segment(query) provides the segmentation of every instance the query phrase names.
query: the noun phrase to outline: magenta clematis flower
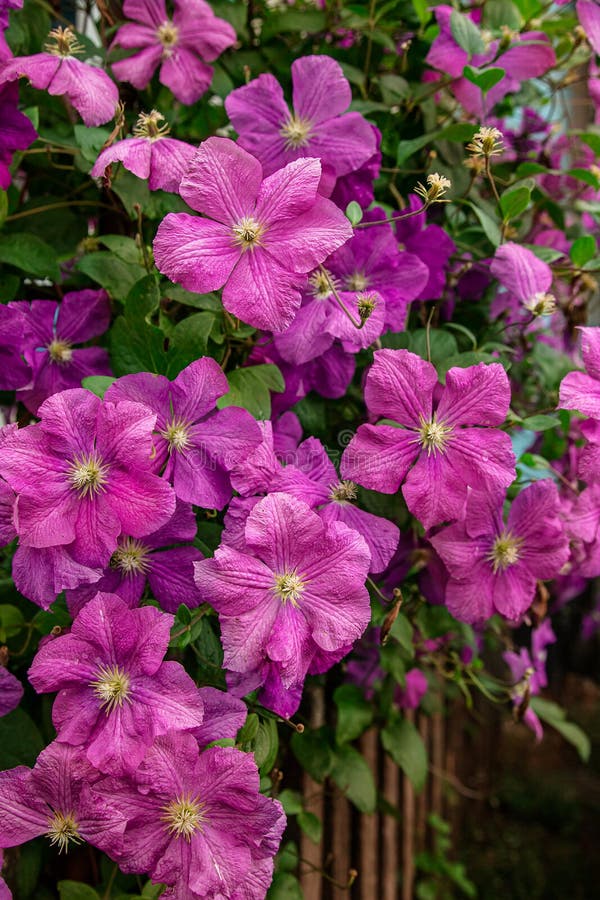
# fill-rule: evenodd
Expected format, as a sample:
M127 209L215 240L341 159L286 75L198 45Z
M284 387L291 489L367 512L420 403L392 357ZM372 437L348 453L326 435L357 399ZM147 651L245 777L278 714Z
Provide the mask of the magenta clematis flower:
M226 111L239 136L238 143L260 161L265 175L271 175L291 161L304 157L320 158L322 165L321 193L329 197L337 179L359 169L376 154L376 142L372 126L358 112L346 112L352 99L351 88L338 62L325 55L301 57L292 63L293 111L288 108L280 85L271 74L263 74L253 81L231 92L225 102Z
M4 480L0 477L0 547L4 547L17 537L17 533L14 518L16 500L16 496L14 492ZM0 448L11 433L16 431L18 426L14 423L0 428Z
M497 293L493 300L490 309L492 317L497 317L506 311L509 322L516 322L532 315L538 316L553 312L555 308L555 297L548 292L552 284L553 275L549 265L538 258L531 250L509 241L497 248L489 270L506 290L506 293Z
M586 372L570 372L563 379L560 386L559 408L576 410L596 420L600 420L600 327L581 327L581 350Z
M490 41L484 53L471 56L457 43L452 33L451 24L452 7L444 4L435 5L435 15L440 28L440 33L433 42L426 58L428 64L454 79L449 88L454 96L467 112L483 120L496 103L508 94L519 90L521 83L544 74L556 64L555 52L546 34L539 31L534 31L511 35L511 46L502 52L498 39ZM481 68L491 65L504 68L505 76L484 96L479 88L462 76L466 64Z
M546 647L557 641L549 619L544 621L540 626L532 631L531 638L531 652L522 646L519 652L509 651L503 653L503 657L510 669L515 684L511 693L513 703L516 708L520 707L525 700L526 693L532 696L538 695L542 689L547 686L546 663L547 653ZM523 717L524 723L533 731L538 742L543 738L543 728L538 716L528 704Z
M0 472L18 496L17 526L21 547L36 548L68 548L69 555L79 564L90 567L105 566L116 549L118 536L123 533L136 537L143 537L165 524L175 510L175 496L169 485L151 472L152 432L156 418L147 407L127 402L118 404L106 403L84 389L72 389L52 396L38 409L42 422L10 433L0 447Z
M0 188L6 191L12 182L12 177L9 169L15 151L26 149L37 137L37 133L28 117L18 110L18 85L14 84L0 85L0 118L2 125L0 132Z
M53 706L53 721L62 742L84 748L88 760L100 771L120 775L135 771L155 737L171 730L190 730L202 724L202 702L194 682L178 662L163 662L168 646L173 617L151 607L130 610L121 598L115 595L98 593L78 614L69 633L40 647L29 671L29 679L38 693L59 691Z
M46 836L59 853L85 841L101 849L110 851L121 846L126 819L122 813L110 807L97 795L92 792L92 784L100 777L78 750L66 744L55 741L43 750L32 769L22 766L0 772L0 806L2 813L0 824L0 848L17 846L40 836Z
M382 157L380 150L382 137L380 130L370 122L375 139L376 149L373 155L360 167L355 171L345 176L338 178L330 199L344 211L352 200L358 203L363 209L367 209L374 201L374 182L379 176Z
M39 548L28 546L21 543L14 554L12 566L12 575L15 585L21 594L45 609L49 608L63 590L67 590L99 580L103 570L82 564L73 559L69 548L58 546Z
M445 286L451 255L456 252L456 245L440 225L426 223L426 212L402 220L402 212L398 212L395 224L395 233L400 244L410 254L415 256L427 267L429 276L427 281L416 300L436 300L442 297ZM422 201L414 194L410 194L408 211L414 211L422 207Z
M469 486L488 491L506 488L515 477L515 462L509 435L493 427L503 423L510 403L510 385L504 369L498 364L480 364L466 368L451 368L446 375L446 386L440 390L435 367L408 350L377 350L365 384L365 401L371 417L389 419L398 424L362 424L343 454L341 466L342 477L383 493L395 493L403 482L403 494L410 512L427 528L460 517ZM434 404L434 395L440 391L440 400Z
M449 571L450 577L446 589L446 603L451 613L458 619L472 623L484 621L496 612L513 621L519 621L534 600L537 580L550 580L557 576L569 557L569 545L563 524L559 517L559 498L555 484L548 478L531 485L521 492L513 502L505 525L502 516L502 495L472 492L468 496L463 519L441 531L430 540Z
M162 273L191 291L208 292L223 287L223 304L227 310L255 327L280 331L289 325L300 305L302 288L306 285L306 275L353 235L350 223L335 205L317 193L322 167L317 159L299 159L263 180L260 163L229 139L212 137L202 143L180 186L180 194L191 207L208 218L199 218L183 213L169 213L159 227L154 243L156 264Z
M141 113L133 131L134 137L116 142L100 153L90 173L94 177L104 176L108 167L115 162L121 162L125 168L141 179L147 180L150 190L178 191L182 179L196 152L196 148L185 142L167 137L169 130L169 126L161 126L159 122L165 118L155 109L152 113Z
M23 686L19 680L10 672L4 666L0 665L0 717L5 716L19 705L24 691Z
M215 410L216 400L229 391L226 377L214 359L204 356L189 365L171 383L166 377L144 373L127 375L112 384L104 397L111 402L132 401L145 404L156 414L157 432L154 439L155 456L154 465L173 486L178 499L207 508L222 509L230 499L232 492L229 475L231 468L260 442L260 431L253 417L245 410L235 407Z
M3 865L3 852L0 848L0 900L13 900L12 894L2 876L1 872Z
M229 23L215 16L209 4L201 0L174 0L174 11L172 17L168 15L165 0L125 0L122 10L125 16L136 21L121 25L111 46L140 51L111 65L118 80L127 81L140 91L148 85L156 69L160 67L159 76L160 83L168 87L179 101L187 105L195 103L208 89L212 80L213 68L206 63L213 61L236 41L235 31Z
M400 688L396 693L395 699L398 706L404 709L417 709L419 706L428 689L428 682L424 673L420 669L414 668L406 672L404 688Z
M244 702L228 693L212 687L205 686L198 689L203 703L204 716L202 725L191 732L202 749L214 741L228 739L235 739L239 730L246 721L248 710Z
M60 304L52 301L35 300L28 304L23 301L12 304L12 308L23 309L26 333L22 343L23 354L33 373L33 382L31 386L17 392L17 398L23 402L31 412L36 413L42 402L52 395L66 389L80 387L83 378L92 375L111 375L107 350L95 347L81 349L74 347L104 333L110 324L110 301L105 291L84 290L65 294Z
M26 328L26 323L22 308L0 304L0 390L12 390L23 388L31 382L32 374L31 369L24 359L22 353L23 336Z
M98 795L122 811L128 820L121 853L117 853L121 869L127 873L148 873L153 881L168 885L164 897L176 900L198 900L222 897L259 900L264 897L272 878L273 862L286 821L280 802L259 794L259 775L253 756L232 748L212 747L199 754L198 745L191 735L172 733L156 740L131 781L104 779L94 787Z
M326 266L340 290L365 292L377 291L385 301L385 330L400 331L404 330L409 304L420 296L429 279L429 269L415 254L399 250L391 225L383 223L362 230L326 261ZM377 207L364 214L364 222L378 221L386 218L386 212Z
M399 530L394 523L360 509L354 502L357 496L357 485L347 481L341 481L324 447L318 439L311 437L300 444L293 454L287 454L287 464L282 468L275 454L270 423L264 423L263 444L235 470L232 477L233 486L243 495L278 491L294 496L316 510L325 523L340 521L356 531L365 539L371 554L371 572L378 573L386 569L396 550L399 539ZM232 540L229 525L234 523L233 517L229 517L223 540L231 546L243 546L245 519L241 511L243 507L249 514L250 505L235 499L230 507L235 516L235 532L237 539Z
M113 118L119 98L116 86L104 70L76 59L76 55L82 48L70 26L65 29L60 27L51 31L44 52L29 56L10 59L0 71L0 84L16 81L20 77L27 77L34 88L48 91L50 95L66 96L87 126L96 126L104 124Z
M8 59L12 56L12 52L7 43L6 38L4 33L9 24L10 12L15 9L20 9L23 5L23 0L0 0L0 63Z
M173 517L161 528L149 535L140 539L122 535L118 539L118 545L100 579L91 584L86 584L66 592L67 604L72 615L76 615L87 602L99 591L119 595L131 609L138 605L148 583L153 596L167 612L175 613L182 603L192 607L198 606L200 602L199 594L195 586L193 564L203 558L199 550L189 545L197 533L196 518L190 505L178 501ZM187 542L188 546L171 546Z
M196 563L196 581L202 595L219 613L224 651L224 665L234 673L256 673L270 683L272 675L278 682L276 695L269 696L269 706L282 715L289 716L297 709L305 676L312 666L324 671L346 654L365 629L370 617L368 594L365 582L370 563L370 554L363 537L340 522L325 525L320 517L305 503L283 493L273 493L258 502L248 517L245 526L246 547L244 553L222 545L213 558Z
M600 54L600 8L597 2L593 0L577 0L576 6L576 10L579 21L593 50L596 54Z

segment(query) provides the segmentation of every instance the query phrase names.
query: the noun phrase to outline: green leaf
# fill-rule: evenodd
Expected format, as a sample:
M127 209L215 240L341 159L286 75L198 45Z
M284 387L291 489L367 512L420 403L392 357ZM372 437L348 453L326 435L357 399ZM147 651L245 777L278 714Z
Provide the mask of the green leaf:
M470 56L477 54L481 54L485 52L485 45L479 30L475 24L469 17L454 10L451 14L450 19L450 26L452 35L461 48L467 52Z
M511 0L487 0L483 7L482 27L494 31L500 31L504 25L515 31L520 31L523 21L521 14L515 5Z
M494 247L499 247L502 238L499 226L491 216L479 206L469 201L465 201L473 210L478 219L487 238Z
M356 749L347 744L337 748L331 773L331 777L346 796L362 813L373 813L376 808L376 789L373 775L366 761Z
M467 65L463 70L463 74L465 78L477 86L485 94L503 79L506 73L504 69L499 67L491 67L484 70Z
M422 26L425 26L431 17L430 4L425 0L412 0L412 5L419 20Z
M458 347L454 336L446 331L439 329L429 329L429 341L431 357L431 362L436 366L441 363L449 357L456 355L458 351ZM427 329L419 329L410 333L410 350L425 359L427 359Z
M337 710L336 741L341 744L354 740L362 734L371 723L373 718L373 708L371 703L366 700L362 692L357 686L350 684L340 685L334 692L333 697Z
M416 791L421 791L425 785L428 767L426 750L422 739L414 724L407 719L395 717L390 720L381 733L382 743L385 749L410 780Z
M279 740L276 722L273 718L268 718L261 721L254 743L254 753L257 765L261 773L269 773L274 767L277 756L279 745Z
M106 391L116 379L110 376L89 376L82 379L82 387L90 391L94 394L102 399Z
M285 789L278 794L278 799L282 805L286 815L297 815L303 811L302 795L297 791L289 789Z
M356 201L352 201L346 206L345 214L352 226L358 225L362 219L363 215L363 211L360 205Z
M589 738L580 727L566 719L566 712L557 704L540 697L536 696L531 698L530 703L531 707L541 720L550 725L562 735L564 739L574 746L583 762L589 762L591 750L591 743Z
M12 768L21 764L33 766L37 757L44 747L44 742L34 722L23 709L17 708L7 715L0 718L0 770Z
M600 188L600 181L590 170L579 167L575 167L567 170L566 174L582 182L587 184L597 190Z
M90 127L84 125L76 124L74 128L75 139L85 160L93 165L97 159L105 143L110 135L110 130L106 128Z
M478 129L478 127L474 125L466 123L454 123L441 130L438 135L439 137L452 142L465 143L471 140Z
M188 357L190 363L206 353L209 338L217 320L215 313L207 310L190 315L176 324L170 336L171 344Z
M500 198L500 205L505 222L517 217L526 210L529 205L531 197L531 191L526 187L522 186L504 192Z
M6 191L0 189L0 228L4 223L8 213L8 197Z
M328 739L327 731L324 727L316 730L305 730L302 734L294 733L291 740L291 748L296 758L302 767L315 781L322 782L331 772L334 762L334 755Z
M147 275L146 270L138 263L125 262L117 257L114 253L106 251L99 251L94 253L83 256L76 264L77 269L85 274L91 279L102 286L111 296L122 301L129 293L135 284Z
M558 419L547 415L535 415L523 419L521 424L526 429L534 431L545 431L557 427L561 424Z
M0 263L9 264L23 271L30 276L40 278L48 278L54 282L60 281L60 273L54 249L38 237L32 234L19 232L18 234L5 234L0 236Z
M60 900L99 900L99 895L94 889L83 883L67 880L58 882Z
M297 818L297 822L302 831L305 832L311 841L317 844L321 841L322 833L322 822L314 813L308 812L301 812Z
M516 173L519 178L526 177L538 174L546 174L548 171L548 167L535 162L522 162L517 168Z
M99 238L99 242L113 252L116 257L127 263L142 265L143 260L140 249L134 239L121 235L106 235Z
M436 131L411 139L399 142L396 155L396 163L399 167L416 152L434 141L440 133Z
M260 723L259 716L255 713L249 713L247 717L246 721L239 731L237 737L240 743L242 744L251 742L257 735Z
M238 406L248 410L257 420L265 420L270 418L271 412L271 403L270 392L283 392L285 388L285 383L278 367L272 364L267 364L236 369L228 375L230 391L216 402L219 409L230 406Z
M271 885L266 896L268 900L304 900L304 896L298 880L295 876L288 872L277 871L275 874Z
M399 613L392 626L390 633L393 638L398 641L403 650L412 658L415 652L413 641L413 627L407 617Z
M571 246L570 251L570 256L575 266L581 267L594 258L597 252L597 248L596 239L591 235L585 235L576 239Z
M19 633L23 627L24 621L24 617L20 609L13 605L0 605L0 643L6 643L6 641Z

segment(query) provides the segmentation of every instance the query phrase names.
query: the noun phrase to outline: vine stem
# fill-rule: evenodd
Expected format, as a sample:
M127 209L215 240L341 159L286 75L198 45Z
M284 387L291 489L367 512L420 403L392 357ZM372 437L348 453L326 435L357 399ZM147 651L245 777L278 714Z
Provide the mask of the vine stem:
M376 225L383 224L393 224L398 221L416 216L426 211L429 204L425 203L421 208L403 214L399 214L379 220L356 224L355 229L366 228Z
M326 280L337 303L356 329L359 330L363 328L367 318L363 321L357 322L352 315L344 303L326 269L320 264L319 270Z

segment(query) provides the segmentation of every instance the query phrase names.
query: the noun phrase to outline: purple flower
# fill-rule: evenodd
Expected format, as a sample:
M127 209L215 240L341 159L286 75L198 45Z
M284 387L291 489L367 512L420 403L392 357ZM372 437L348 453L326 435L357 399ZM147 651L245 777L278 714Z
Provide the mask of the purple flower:
M88 761L101 771L119 775L135 771L155 737L171 730L190 730L202 724L202 702L195 684L178 662L162 662L168 647L173 617L150 606L132 610L116 595L98 593L78 614L69 633L40 647L29 671L29 679L38 693L59 691L53 706L53 720L60 741L84 748Z
M8 435L0 447L0 473L18 495L17 525L21 546L32 548L64 547L79 564L93 567L106 565L117 546L117 538L122 533L141 538L165 524L175 509L175 495L167 483L151 472L152 434L156 417L144 406L128 402L116 404L105 402L84 389L74 389L51 396L38 410L42 422L15 431Z
M245 723L248 711L244 702L228 693L212 687L205 686L199 689L204 711L203 723L200 727L190 731L202 749L214 741L228 739L235 739L239 730Z
M140 51L111 65L118 80L127 81L140 91L146 87L159 66L159 82L171 90L177 99L187 105L193 104L206 92L212 80L213 68L205 63L213 61L236 41L235 31L229 23L215 16L209 4L201 0L174 0L174 11L172 17L168 15L165 0L124 0L123 14L134 21L120 26L112 45Z
M446 590L446 603L451 613L458 619L472 623L483 622L496 612L517 622L529 608L534 599L537 580L552 580L569 558L569 547L563 524L559 517L559 499L555 484L547 478L531 485L521 492L513 502L507 520L502 519L502 496L473 492L468 496L463 520L442 530L430 540L449 571L450 577Z
M498 293L493 300L491 307L491 314L494 318L506 311L510 322L515 322L531 315L542 315L552 312L555 306L555 298L548 292L553 280L552 270L530 250L508 241L497 249L490 267L491 273L505 289L507 293Z
M171 546L193 540L197 532L196 518L190 505L178 501L174 515L164 526L151 534L140 539L122 535L118 539L118 545L100 579L92 584L86 584L66 591L67 604L72 615L76 615L87 602L99 591L118 595L131 608L137 607L147 584L155 598L167 612L175 613L182 602L190 607L199 606L200 600L194 581L194 563L203 558L199 550L191 546Z
M344 214L332 203L317 194L322 167L317 159L296 160L263 181L260 163L229 139L213 137L202 143L180 187L180 194L192 208L208 218L199 218L183 213L170 213L161 223L154 242L155 259L160 271L189 290L203 293L223 287L223 304L228 311L256 327L280 331L290 324L300 304L300 291L306 283L306 275L351 237L352 229Z
M211 747L199 754L197 743L191 735L172 733L155 741L131 781L104 778L94 789L122 812L128 820L119 865L124 872L148 873L154 882L162 882L168 886L164 897L191 900L224 898L258 900L264 898L272 877L273 861L285 824L285 817L280 803L259 794L259 775L253 757L234 748Z
M392 226L383 222L360 231L340 249L326 261L326 267L331 273L340 290L367 292L376 290L385 300L385 330L400 331L404 329L409 303L419 297L429 280L429 269L416 255L399 250ZM377 207L365 213L364 222L371 222L385 219L386 215L381 208Z
M9 24L10 12L15 9L20 9L23 5L23 0L0 0L0 63L12 57L12 52L7 43L4 33ZM1 861L0 866L1 869Z
M172 483L178 499L207 508L223 509L232 494L229 472L235 463L260 443L260 431L255 421L247 411L236 407L215 410L216 400L229 391L227 379L216 361L208 357L203 357L189 365L171 382L164 376L142 373L125 376L112 384L104 397L111 402L133 401L144 404L156 414L156 432L154 440L154 470L162 471L165 479ZM134 537L144 537L147 532Z
M16 499L16 495L10 486L0 477L0 547L3 547L10 543L17 535L14 518ZM18 426L14 423L0 428L0 447L3 445L9 435L16 431Z
M311 666L324 671L346 654L365 629L370 617L368 593L364 585L370 563L370 554L364 538L338 521L327 525L307 504L283 493L274 493L257 503L246 521L244 553L222 545L213 558L196 563L196 580L202 595L219 613L224 651L224 665L234 673L252 673L275 674L280 683L269 705L278 713L289 717L297 708L304 679Z
M76 748L54 741L40 754L33 769L22 766L0 772L0 806L2 813L0 824L0 848L17 846L40 836L46 836L59 853L85 841L103 850L112 850L120 846L126 821L122 813L109 806L97 795L92 792L91 786L98 778L98 774Z
M379 175L382 157L380 150L382 136L380 130L370 122L375 139L376 149L372 156L357 170L345 176L338 178L330 199L344 211L351 201L358 202L363 209L367 209L374 201L374 190L373 183Z
M420 669L414 668L406 672L405 681L405 685L396 692L396 702L398 706L404 709L417 709L428 689L428 682L424 673Z
M595 54L600 54L600 8L595 0L577 0L576 6L576 10L579 21Z
M102 574L101 569L88 566L77 562L70 553L70 548L56 546L37 548L21 544L14 554L12 566L12 576L17 590L26 597L47 610L62 591L75 588L98 580Z
M426 213L403 220L401 211L395 221L396 238L409 254L416 256L427 267L429 275L427 282L416 299L427 301L441 298L445 287L449 261L452 254L456 252L456 246L441 226L426 223ZM408 211L414 211L422 206L422 201L414 194L410 194Z
M100 126L113 118L119 97L117 87L103 70L79 60L74 55L82 50L71 27L64 29L60 27L49 33L50 42L45 45L45 51L31 56L12 58L0 71L0 84L15 81L20 77L27 77L34 88L48 91L50 95L66 96L72 105L80 114L86 126Z
M24 691L23 686L19 680L11 673L4 666L0 665L0 717L5 716L19 705Z
M280 85L271 74L263 74L250 83L231 92L225 102L226 110L238 135L238 143L260 161L265 175L270 175L290 162L303 157L320 158L323 172L321 192L329 197L337 178L355 172L376 154L375 136L371 125L358 112L346 112L352 99L351 88L338 62L325 55L301 57L292 63L293 111L288 108Z
M24 361L22 353L23 336L26 328L26 322L22 308L0 304L0 390L8 391L23 388L31 381L32 375L29 365Z
M382 493L395 493L404 481L403 494L410 512L418 518L427 529L444 521L460 517L469 486L489 491L503 489L515 478L514 459L509 435L493 427L503 423L510 403L510 386L504 369L498 364L480 364L466 368L452 368L447 372L445 388L439 388L435 367L408 350L376 350L373 366L367 376L364 395L369 414L376 419L384 418L398 424L362 424L343 455L341 467L342 477Z
M515 683L511 694L514 706L518 708L523 704L527 693L532 696L539 694L541 690L547 686L546 666L547 646L557 641L549 620L545 620L540 626L532 631L531 640L531 653L523 646L519 652L509 651L503 653L503 657L510 669L512 677ZM543 738L543 730L540 720L534 711L528 706L523 716L523 720L534 733L538 742Z
M26 333L22 343L23 354L33 373L33 385L17 392L17 399L21 400L31 412L36 413L42 402L52 395L66 389L80 387L82 379L91 375L111 375L107 350L96 347L77 349L74 345L83 343L104 333L110 324L110 301L105 291L84 290L65 294L60 304L52 301L35 300L28 304L24 302L12 303L12 308L23 309Z
M596 420L600 420L600 327L581 327L580 331L582 336L581 349L586 372L570 372L563 379L560 386L559 408L576 410Z
M94 177L104 176L107 168L116 161L121 162L125 168L141 179L147 180L150 190L163 190L171 192L177 192L184 174L196 152L196 148L185 142L166 137L169 131L168 126L160 126L159 122L165 118L154 109L150 114L141 113L133 132L135 137L116 142L100 153L90 173Z
M441 32L433 42L426 58L428 64L454 79L448 89L468 113L484 119L494 105L509 93L518 91L522 82L543 75L556 64L556 56L547 35L542 32L534 31L511 35L512 45L502 52L499 40L491 40L484 53L469 56L468 52L458 45L452 33L451 22L453 7L442 4L435 6L435 13ZM491 64L503 68L505 72L504 77L484 95L480 89L462 75L466 64L481 68Z
M8 84L0 86L0 118L2 125L0 132L0 188L7 190L13 180L9 168L12 162L13 152L25 149L37 138L37 133L28 117L18 110L18 84Z

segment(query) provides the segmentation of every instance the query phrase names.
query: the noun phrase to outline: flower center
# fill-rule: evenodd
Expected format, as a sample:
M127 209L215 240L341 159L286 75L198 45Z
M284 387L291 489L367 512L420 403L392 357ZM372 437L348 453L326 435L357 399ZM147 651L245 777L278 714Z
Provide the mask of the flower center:
M163 807L164 815L160 818L167 826L168 832L178 837L182 837L189 842L194 832L198 829L202 830L202 824L206 818L204 814L205 806L199 799L188 796L177 798Z
M134 575L140 573L146 573L150 567L148 559L149 548L140 542L130 537L126 537L111 557L110 564L112 567L120 569L126 575Z
M252 250L256 247L261 245L261 236L265 230L265 226L252 217L243 217L240 222L232 226L234 234L234 244L241 247L243 251Z
M492 563L494 573L505 570L518 561L520 554L520 548L523 542L523 538L515 537L509 532L504 531L496 538L490 551L486 559Z
M288 120L282 126L279 133L285 139L284 150L294 150L298 148L307 146L309 142L313 124L309 119L304 119L291 114Z
M130 702L130 676L118 666L107 666L103 664L98 667L96 680L89 683L100 702L100 708L104 708L107 715L111 713L116 706L122 707L125 701Z
M169 452L175 451L180 452L188 448L190 442L189 429L189 424L182 420L174 419L161 434L167 440L169 447Z
M169 135L170 129L169 124L161 125L159 123L164 121L164 116L158 111L153 109L150 113L140 113L133 131L134 136L147 138L153 141Z
M82 843L83 840L80 835L74 813L70 812L65 815L60 812L55 812L53 816L48 820L48 828L46 835L50 840L51 846L58 845L58 853L66 852L70 843L77 845Z
M69 343L54 338L47 348L51 361L57 363L62 364L69 363L72 359L73 352Z
M80 498L91 496L105 490L109 468L94 454L89 454L80 457L76 456L68 470L68 477L72 486L78 493Z
M327 269L321 267L309 276L309 292L318 300L325 300L333 295L333 287L337 290L339 286L337 281Z
M368 285L368 280L365 274L358 271L347 277L347 286L348 290L360 292L365 290Z
M555 295L545 292L537 292L529 299L524 302L524 307L535 316L551 315L556 312L557 307Z
M49 32L48 41L44 46L45 52L58 56L67 57L81 54L85 48L78 41L75 33L70 27L64 28L59 26Z
M448 435L453 431L452 427L436 421L434 415L431 421L427 421L421 418L421 426L419 430L420 440L421 446L427 450L428 456L432 453L435 455L438 451L442 454L445 450L448 439Z
M345 503L357 499L357 486L353 481L344 480L336 484L330 485L330 499L339 503Z
M167 59L171 57L179 37L179 29L171 20L167 20L158 27L156 34L163 47L163 51L162 55L163 59Z
M275 575L274 591L284 603L290 601L293 606L298 606L297 602L304 590L304 583L295 570L281 575Z

